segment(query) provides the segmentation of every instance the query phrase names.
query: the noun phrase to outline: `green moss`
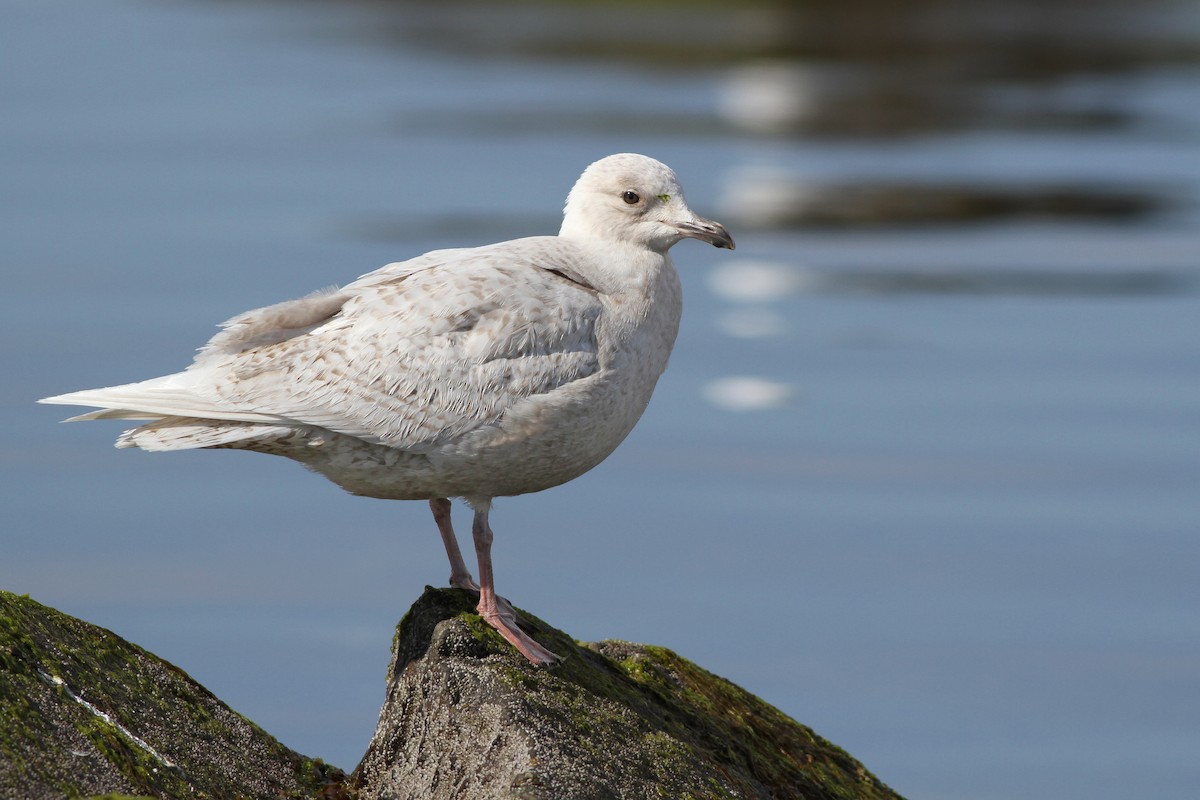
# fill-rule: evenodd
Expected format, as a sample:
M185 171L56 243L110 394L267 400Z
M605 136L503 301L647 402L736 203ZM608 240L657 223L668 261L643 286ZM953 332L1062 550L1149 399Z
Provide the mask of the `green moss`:
M463 611L456 616L464 625L473 638L490 648L501 648L506 644L506 640L480 616L472 611Z
M660 647L642 647L648 661L638 666L643 682L654 687L657 697L671 703L688 730L701 732L694 737L697 744L729 764L739 766L765 786L801 788L819 796L857 798L892 798L896 795L841 749L825 740L743 689Z
M7 592L0 592L0 741L0 785L41 786L70 799L85 796L77 752L91 752L89 771L120 776L134 791L161 797L216 797L263 793L239 789L241 779L283 796L311 796L342 777L338 771L297 755L222 704L181 670L109 632ZM186 774L165 758L181 742L189 742Z
M738 796L801 796L830 800L843 798L895 800L898 796L843 751L748 692L661 647L612 642L584 646L522 610L526 630L548 648L566 659L548 670L532 667L474 612L472 598L449 599L454 612L443 617L457 620L466 634L499 658L486 659L498 681L520 693L535 718L557 720L567 731L559 739L585 759L606 757L606 750L640 740L639 752L649 754L639 770L652 776L676 798L690 797L696 800L725 800Z
M726 800L745 796L805 797L814 800L895 800L896 796L846 753L751 694L664 648L616 642L585 646L523 611L524 627L542 644L566 659L548 670L531 666L474 611L475 598L468 592L430 589L405 617L397 631L395 671L425 654L400 650L428 648L435 626L450 619L446 655L475 657L520 702L514 714L535 719L555 732L553 740L569 763L612 764L615 756L663 797L697 800ZM0 757L20 776L37 776L64 797L83 796L70 777L70 750L85 743L123 777L133 791L159 797L220 797L240 794L229 788L230 775L207 774L203 765L176 770L135 741L123 728L170 747L172 728L144 734L138 720L178 720L191 738L220 745L249 734L255 746L255 765L269 759L289 764L295 787L275 790L281 797L347 797L342 774L319 760L299 757L222 705L179 670L114 635L24 599L0 591L0 707L6 721L0 732ZM68 686L110 717L110 722L69 695ZM543 796L532 772L522 791L530 797Z
M40 674L54 665L47 664L42 652L28 629L28 608L41 608L27 598L0 592L0 668L5 678L0 680L0 710L4 723L0 730L0 752L16 776L23 777L38 772L43 759L35 756L48 732L48 725L41 708L35 700L46 687ZM43 755L45 759L62 758L61 749Z
M103 757L118 769L136 791L149 795L175 797L187 796L190 789L182 771L163 762L132 742L111 724L93 716L83 721L77 726Z

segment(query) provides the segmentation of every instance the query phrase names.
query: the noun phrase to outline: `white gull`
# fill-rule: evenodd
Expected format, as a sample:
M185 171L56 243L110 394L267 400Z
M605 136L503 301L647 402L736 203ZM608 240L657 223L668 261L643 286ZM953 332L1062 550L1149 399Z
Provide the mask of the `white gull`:
M646 155L618 154L590 164L569 194L559 236L530 237L480 247L435 251L370 272L344 287L240 314L224 324L185 371L145 381L54 396L39 402L102 408L71 419L149 420L121 435L116 446L156 451L198 448L240 449L279 455L299 461L354 494L385 499L428 499L451 563L450 585L479 592L479 614L533 663L546 666L558 658L520 630L510 604L495 595L490 552L493 536L488 519L492 498L540 491L572 480L600 463L621 443L641 416L668 361L681 315L681 287L667 250L685 237L732 249L735 243L723 227L690 211L673 170ZM472 531L480 571L477 585L464 563L451 524L451 497L462 497L474 511Z

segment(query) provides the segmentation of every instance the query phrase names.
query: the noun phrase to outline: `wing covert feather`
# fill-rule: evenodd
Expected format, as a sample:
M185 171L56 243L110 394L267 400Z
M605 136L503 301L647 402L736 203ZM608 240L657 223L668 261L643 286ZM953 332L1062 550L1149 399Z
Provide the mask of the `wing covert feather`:
M594 291L541 265L489 247L476 250L439 252L370 273L336 293L346 298L337 312L296 336L243 350L231 359L215 387L222 401L246 410L269 414L405 449L432 449L479 427L496 423L511 406L531 396L549 393L599 370L595 328L603 306Z

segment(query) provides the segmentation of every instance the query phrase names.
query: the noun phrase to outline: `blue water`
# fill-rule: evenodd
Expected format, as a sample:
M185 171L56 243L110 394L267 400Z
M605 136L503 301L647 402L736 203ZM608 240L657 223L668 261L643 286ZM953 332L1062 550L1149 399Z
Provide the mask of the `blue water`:
M3 446L0 585L104 626L172 661L292 748L352 769L374 730L393 625L426 583L443 584L449 570L425 504L354 499L289 462L239 453L147 454L112 449L119 424L57 425L65 409L33 405L37 397L179 370L222 319L431 249L555 231L566 190L590 160L623 149L649 153L678 170L694 209L727 222L739 244L733 255L686 241L676 248L688 309L671 366L637 431L606 463L572 485L496 504L496 575L501 593L580 639L620 638L662 644L739 683L846 749L910 798L1190 798L1200 774L1200 223L1200 20L1195 3L1105 4L1079 25L1029 4L1021 16L955 16L953 4L921 6L950 27L937 47L890 33L901 46L793 53L807 109L765 123L739 102L770 19L709 9L666 36L678 13L508 10L502 35L493 12L409 5L0 1L0 181ZM903 218L794 226L761 222L789 204L775 189L846 183L1023 191L1045 185L1132 195L1144 211ZM954 70L954 24L1013 60L1010 71ZM765 394L716 392L730 378L752 378ZM1022 71L1049 51L1066 62L1045 74ZM586 40L556 51L564 31ZM830 64L862 79L828 78Z

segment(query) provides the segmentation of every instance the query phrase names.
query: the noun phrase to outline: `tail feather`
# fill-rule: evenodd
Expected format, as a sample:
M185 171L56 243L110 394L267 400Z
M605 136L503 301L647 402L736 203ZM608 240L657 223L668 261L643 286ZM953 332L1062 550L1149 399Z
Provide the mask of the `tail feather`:
M295 428L289 426L217 421L174 416L163 418L124 432L115 443L118 448L138 448L149 451L163 451L257 445L261 446L295 433Z
M64 421L79 421L99 419L144 419L153 420L168 417L186 417L245 422L276 423L283 421L280 416L224 408L194 392L190 387L191 381L184 377L189 373L178 373L141 382L74 392L40 399L38 403L91 406L102 409L73 417Z
M89 412L64 419L63 422L70 422L108 419L131 420L149 420L162 419L163 415L149 412L126 409L103 409ZM48 402L43 399L37 402Z

